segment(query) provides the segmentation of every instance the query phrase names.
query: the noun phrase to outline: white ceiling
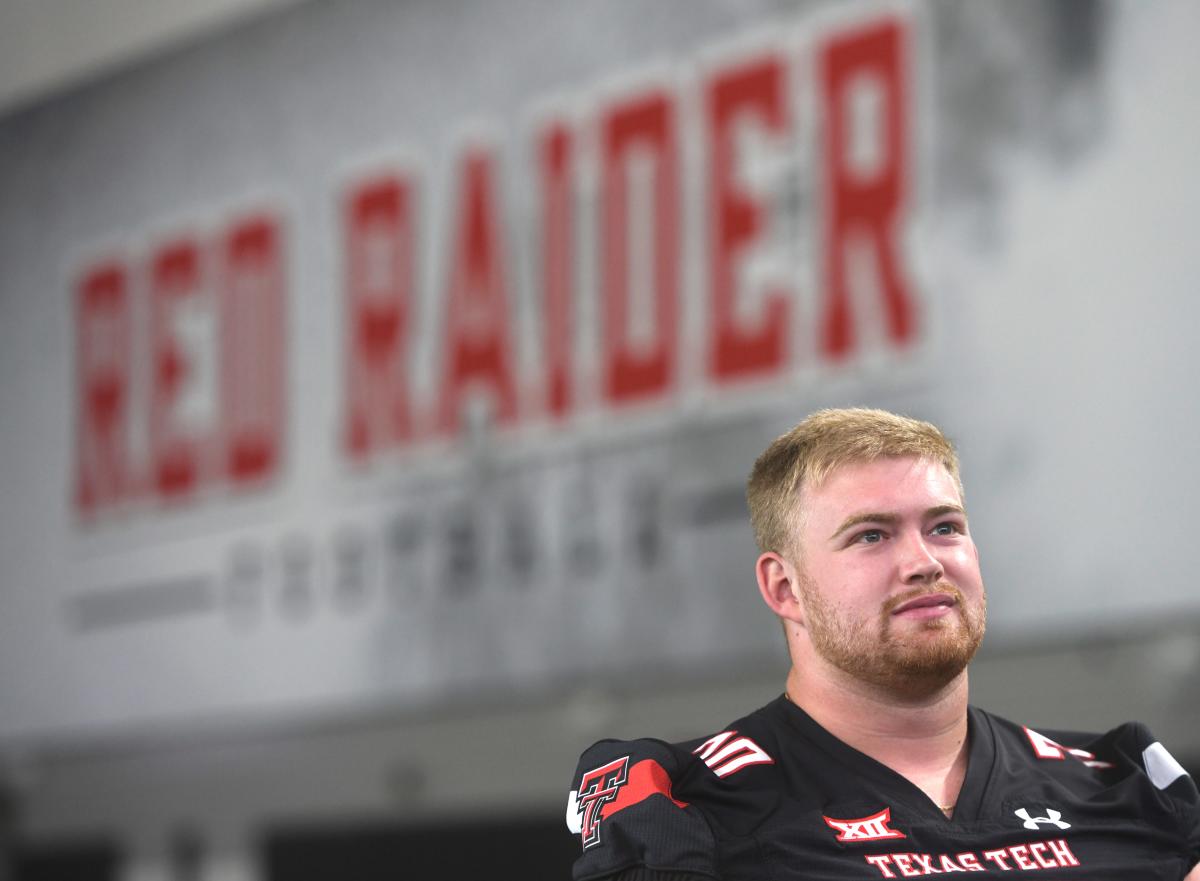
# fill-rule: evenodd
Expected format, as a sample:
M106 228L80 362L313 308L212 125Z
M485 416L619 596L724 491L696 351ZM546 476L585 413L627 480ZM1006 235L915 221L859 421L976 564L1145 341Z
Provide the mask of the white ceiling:
M296 3L301 0L0 0L0 114L176 43L183 42L245 18Z

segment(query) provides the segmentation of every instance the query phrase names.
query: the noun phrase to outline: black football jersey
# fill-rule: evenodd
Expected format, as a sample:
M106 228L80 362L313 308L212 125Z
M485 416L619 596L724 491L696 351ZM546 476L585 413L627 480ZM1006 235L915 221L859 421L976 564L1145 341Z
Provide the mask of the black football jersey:
M972 707L968 714L968 770L952 819L905 777L833 737L799 708L782 697L710 737L674 745L656 740L600 741L582 754L567 811L568 826L581 837L582 853L574 867L575 881L607 878L616 881L837 881L952 876L995 878L1180 881L1200 858L1200 798L1193 780L1142 724L1128 723L1100 736L1035 731Z

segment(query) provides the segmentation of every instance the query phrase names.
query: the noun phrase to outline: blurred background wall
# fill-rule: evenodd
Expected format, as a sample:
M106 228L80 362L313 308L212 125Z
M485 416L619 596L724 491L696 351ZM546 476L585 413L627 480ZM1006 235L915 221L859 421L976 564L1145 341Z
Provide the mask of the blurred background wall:
M459 2L220 0L192 3L6 3L0 19L0 871L16 878L215 879L565 877L576 846L562 819L575 756L598 736L699 737L779 693L787 663L778 628L756 596L742 484L757 451L814 407L875 404L938 421L957 442L991 601L989 638L972 674L974 702L1038 728L1101 729L1139 717L1189 766L1200 764L1200 599L1192 585L1190 520L1199 476L1196 400L1199 254L1187 230L1200 205L1195 4L1158 2Z

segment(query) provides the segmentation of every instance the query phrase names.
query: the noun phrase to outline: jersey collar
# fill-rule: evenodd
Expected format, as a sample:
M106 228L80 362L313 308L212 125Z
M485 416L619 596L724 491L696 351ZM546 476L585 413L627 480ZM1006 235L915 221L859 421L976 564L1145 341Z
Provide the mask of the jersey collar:
M847 768L849 772L891 796L899 797L910 809L951 824L973 821L980 817L988 782L991 778L996 760L995 736L986 714L972 706L968 708L968 762L966 774L952 818L947 818L933 801L920 789L906 778L882 763L850 746L827 731L802 709L782 696L770 705L771 710L781 716L785 726L796 732L804 740ZM797 743L795 748L806 749L808 745Z

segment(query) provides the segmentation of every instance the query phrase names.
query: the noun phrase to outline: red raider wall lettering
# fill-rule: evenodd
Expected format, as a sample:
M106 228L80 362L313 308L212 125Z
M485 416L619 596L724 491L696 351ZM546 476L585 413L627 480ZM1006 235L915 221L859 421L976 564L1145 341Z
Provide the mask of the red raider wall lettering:
M417 171L378 173L353 180L339 202L346 338L339 435L343 456L357 464L422 443L455 437L468 399L483 393L500 430L534 422L567 427L585 399L591 408L670 407L680 389L683 357L700 356L699 381L714 389L760 384L787 377L799 358L836 367L862 351L865 326L897 351L917 341L920 317L901 248L909 218L912 25L905 17L890 14L829 30L785 49L772 45L705 69L686 91L660 83L607 98L582 117L550 116L528 137L535 230L515 230L502 199L506 171L492 146L473 142L454 162L442 256L436 298L419 296L422 182ZM137 498L186 499L203 486L255 483L276 474L283 447L284 249L278 222L262 217L236 226L216 241L177 240L142 262L121 257L100 262L83 274L78 290L77 509L91 515ZM758 269L788 245L772 235L772 188L750 172L749 138L777 156L813 154L786 166L814 176L800 188L816 194L797 225L814 246L816 291L802 291L797 277ZM219 393L210 418L198 418L182 397L197 344L179 316L215 314ZM509 249L526 240L534 246L530 284L540 325L533 354L517 351L518 254ZM576 353L582 281L596 297L598 363L586 370ZM699 230L704 286L693 298L684 289L684 234ZM435 338L430 394L414 390L416 338ZM867 295L853 291L852 258L867 258L876 280ZM593 230L594 279L580 279L580 230ZM152 316L149 345L138 341L131 310L145 300ZM683 222L689 173L701 191L699 224ZM701 306L702 322L683 321L685 299ZM699 145L700 166L690 173L684 146ZM808 327L816 351L792 351ZM420 316L415 304L434 300L438 315ZM582 198L586 181L596 181L595 202ZM150 348L148 367L129 353ZM801 293L816 311L806 315L799 307Z
M490 396L495 424L568 421L577 406L583 379L571 342L576 338L580 191L584 177L598 181L595 230L597 312L600 360L594 397L598 406L617 409L632 404L668 405L679 384L681 352L703 352L703 380L715 388L786 377L796 355L788 349L801 318L786 277L757 286L749 265L768 245L768 194L744 181L746 158L738 149L748 133L763 136L776 151L799 150L806 129L815 149L819 209L803 219L820 248L816 315L802 317L816 325L817 359L835 365L860 352L863 323L879 324L888 343L900 350L916 341L919 317L901 249L912 173L910 151L911 23L890 15L824 35L798 53L766 48L709 71L698 82L699 124L689 125L684 97L658 84L610 99L581 122L552 116L529 139L538 209L533 281L541 324L538 376L517 375L511 265L503 247L523 236L506 226L495 150L474 143L458 161L450 265L446 267L439 395L432 403L413 400L411 342L420 329L409 320L421 223L412 194L421 187L416 171L369 175L351 184L342 209L347 258L345 301L349 311L343 436L347 455L358 463L422 440L455 434L463 399L481 391ZM705 276L703 340L682 339L683 142L701 142ZM856 314L849 269L852 249L871 257L879 293L870 314ZM855 157L855 94L865 83L878 97L870 126L876 141L869 163ZM808 81L819 119L797 119L796 81ZM650 304L639 335L632 317L635 300ZM385 272L373 283L365 267L368 259ZM374 324L389 329L368 335L363 328Z
M738 281L737 264L744 253L752 250L765 225L764 209L752 193L738 186L735 137L738 118L750 118L774 137L786 137L793 123L785 99L786 67L780 57L770 54L758 59L752 59L711 79L705 95L710 184L708 213L710 218L709 271L712 329L709 341L708 373L715 379L745 375L776 373L786 367L787 330L791 322L790 293L779 286L765 293L760 319L752 325L737 320Z
M87 516L146 496L171 501L186 499L201 488L215 485L254 486L276 475L284 443L284 291L283 246L278 220L266 214L237 220L210 240L182 236L159 247L144 262L118 258L103 262L84 274L77 288L76 509ZM140 360L133 328L140 326L148 330ZM141 306L150 318L142 325L134 319Z

